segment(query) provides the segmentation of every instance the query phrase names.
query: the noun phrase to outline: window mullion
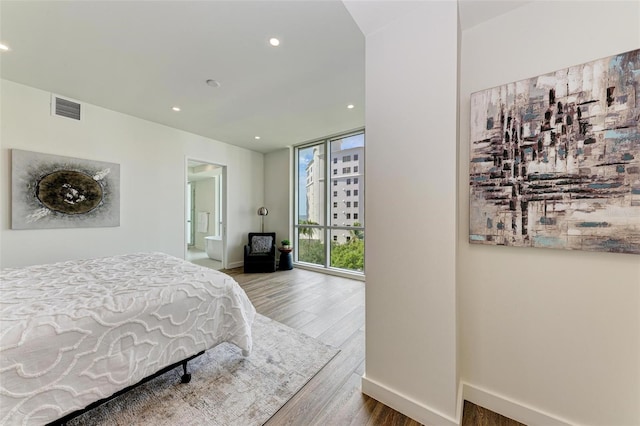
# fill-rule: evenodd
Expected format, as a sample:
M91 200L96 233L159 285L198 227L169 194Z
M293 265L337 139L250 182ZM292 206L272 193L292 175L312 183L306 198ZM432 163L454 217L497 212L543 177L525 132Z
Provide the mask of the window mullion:
M326 156L325 165L325 170L326 182L325 201L324 205L325 209L325 225L323 230L325 243L325 268L329 268L331 263L330 258L331 254L330 249L330 237L331 209L330 207L333 200L331 196L332 186L332 178L331 169L332 169L330 140L324 140L324 151Z

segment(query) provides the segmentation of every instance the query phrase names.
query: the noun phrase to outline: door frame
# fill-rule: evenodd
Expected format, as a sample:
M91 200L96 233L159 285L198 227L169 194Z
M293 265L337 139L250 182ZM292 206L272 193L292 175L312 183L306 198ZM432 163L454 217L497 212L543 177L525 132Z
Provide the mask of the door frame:
M184 180L184 208L183 223L184 229L183 236L184 258L187 259L188 253L188 244L187 231L188 233L187 218L189 214L187 210L188 172L189 174L189 162L197 162L197 163L213 165L222 168L220 175L221 181L221 212L220 231L222 242L222 268L226 270L228 266L227 245L227 196L227 165L217 162L194 157L187 156L185 157Z

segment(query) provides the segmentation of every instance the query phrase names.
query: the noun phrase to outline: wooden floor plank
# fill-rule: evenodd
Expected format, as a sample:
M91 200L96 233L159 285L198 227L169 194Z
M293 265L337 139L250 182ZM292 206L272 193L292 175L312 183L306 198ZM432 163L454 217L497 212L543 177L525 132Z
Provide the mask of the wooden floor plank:
M259 313L307 334L341 350L337 355L267 422L266 426L304 425L331 426L363 426L367 425L416 426L421 424L361 393L361 378L364 373L365 359L364 331L365 327L365 282L298 269L259 274L244 274L241 268L223 271L233 277L245 291ZM523 426L521 424L465 401L462 426Z

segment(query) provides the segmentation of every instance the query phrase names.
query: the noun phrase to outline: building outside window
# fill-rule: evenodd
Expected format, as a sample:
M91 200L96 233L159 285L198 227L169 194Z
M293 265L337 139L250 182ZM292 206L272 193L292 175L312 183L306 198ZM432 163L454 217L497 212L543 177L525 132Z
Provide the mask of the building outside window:
M362 131L295 147L295 170L299 170L296 176L294 238L294 261L331 269L336 268L360 273L364 273L364 240L365 232L363 202L364 191L363 182L358 178L364 175L365 136ZM350 167L335 168L329 166L352 160ZM357 184L357 189L352 191L356 198L345 201L343 197L351 197L352 190L345 187ZM339 206L345 206L351 210L347 212L338 211ZM325 176L330 176L331 183L326 182ZM325 185L330 185L334 190L325 189Z

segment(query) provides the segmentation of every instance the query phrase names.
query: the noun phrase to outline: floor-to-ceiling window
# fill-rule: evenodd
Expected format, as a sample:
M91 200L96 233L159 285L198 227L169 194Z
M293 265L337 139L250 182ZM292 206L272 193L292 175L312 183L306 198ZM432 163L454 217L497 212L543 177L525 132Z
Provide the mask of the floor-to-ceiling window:
M322 267L339 269L364 273L364 242L365 230L364 207L364 159L365 143L364 130L322 140L295 147L296 189L294 234L296 239L294 253L296 262L311 264Z

